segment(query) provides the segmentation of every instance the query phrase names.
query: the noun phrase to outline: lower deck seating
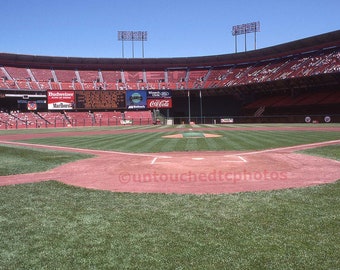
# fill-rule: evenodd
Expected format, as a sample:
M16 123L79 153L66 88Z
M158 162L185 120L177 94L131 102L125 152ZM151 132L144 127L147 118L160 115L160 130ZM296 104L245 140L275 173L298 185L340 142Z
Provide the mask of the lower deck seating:
M125 120L131 120L133 124L140 125L144 125L153 124L153 120L152 113L151 111L126 111L125 113L124 111L124 116Z

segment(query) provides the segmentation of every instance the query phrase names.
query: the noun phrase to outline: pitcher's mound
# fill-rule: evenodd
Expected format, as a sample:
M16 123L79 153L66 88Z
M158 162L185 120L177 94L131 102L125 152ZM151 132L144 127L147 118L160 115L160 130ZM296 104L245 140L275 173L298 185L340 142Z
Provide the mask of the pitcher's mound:
M221 137L221 135L214 134L210 134L199 132L186 132L184 133L171 135L161 136L164 138L210 138Z

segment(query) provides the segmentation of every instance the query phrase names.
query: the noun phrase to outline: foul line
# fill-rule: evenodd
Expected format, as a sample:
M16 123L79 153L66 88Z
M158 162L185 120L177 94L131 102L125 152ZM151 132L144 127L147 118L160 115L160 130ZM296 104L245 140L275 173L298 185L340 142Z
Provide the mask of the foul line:
M223 157L227 158L234 157L238 158L238 160L224 160L221 162L225 162L229 163L234 162L238 162L247 163L248 161L244 158L242 156L236 155L224 155Z
M333 141L328 141L316 143L306 144L299 145L287 147L275 148L263 150L248 152L242 153L242 155L249 155L265 153L272 152L278 152L288 150L302 150L310 148L314 148L314 147L330 145L338 143L340 143L340 140L331 140Z
M37 144L33 144L20 142L6 141L0 141L0 144L22 146L46 149L56 150L72 152L77 152L91 154L113 154L131 156L152 157L151 165L165 163L170 163L168 162L156 162L160 158L171 158L170 156L166 156L150 154L121 152L105 150L97 150L78 148L71 147L57 146ZM340 140L333 140L329 141L307 144L286 147L276 148L269 149L242 153L241 152L242 156L238 155L233 154L229 155L224 155L224 157L239 157L240 161L235 160L223 161L224 162L244 162L244 163L248 162L243 156L274 152L278 152L287 150L291 151L292 150L304 150L304 149L340 143Z
M115 154L132 156L153 157L168 158L168 156L162 156L150 154L134 153L122 152L106 150L97 150L89 149L77 148L60 146L46 145L37 144L33 144L18 142L4 141L0 141L0 144L14 145L19 146L23 146L35 148L39 148L64 151L73 152L78 152L90 154Z

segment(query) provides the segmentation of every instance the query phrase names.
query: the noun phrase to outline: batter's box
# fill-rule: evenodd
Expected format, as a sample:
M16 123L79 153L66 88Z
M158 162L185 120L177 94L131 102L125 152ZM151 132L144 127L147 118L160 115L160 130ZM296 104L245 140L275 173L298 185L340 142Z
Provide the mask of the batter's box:
M150 163L151 165L160 164L165 164L172 163L165 160L167 159L169 159L172 157L165 156L161 156L163 157L157 157L153 158L151 162Z
M244 163L248 162L246 159L241 156L237 155L225 155L221 160L222 162L237 163ZM152 159L150 163L151 165L162 164L167 164L172 163L170 159L172 158L170 157L156 157ZM210 158L202 157L191 157L193 158L189 158L193 161L202 161L207 160Z
M244 163L249 162L246 159L241 156L237 155L225 155L223 160L221 161L224 162L229 162Z

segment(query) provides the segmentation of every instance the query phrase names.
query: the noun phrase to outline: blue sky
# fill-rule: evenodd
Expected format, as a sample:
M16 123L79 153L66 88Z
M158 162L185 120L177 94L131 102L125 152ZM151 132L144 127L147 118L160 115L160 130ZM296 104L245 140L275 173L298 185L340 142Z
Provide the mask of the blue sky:
M274 1L262 0L252 1L240 0L236 1L220 0L99 0L1 0L0 52L23 54L57 56L107 58L122 58L122 43L118 41L117 31L148 31L148 39L144 44L144 57L150 58L204 56L233 53L235 49L235 40L231 33L232 25L261 21L261 30L257 35L257 48L263 48L340 29L340 1L336 0L315 1L311 0L298 0ZM124 46L124 58L142 58L142 42L135 42L133 51L131 42L125 41ZM254 34L247 34L247 50L254 50ZM238 51L244 51L244 36L238 36Z

